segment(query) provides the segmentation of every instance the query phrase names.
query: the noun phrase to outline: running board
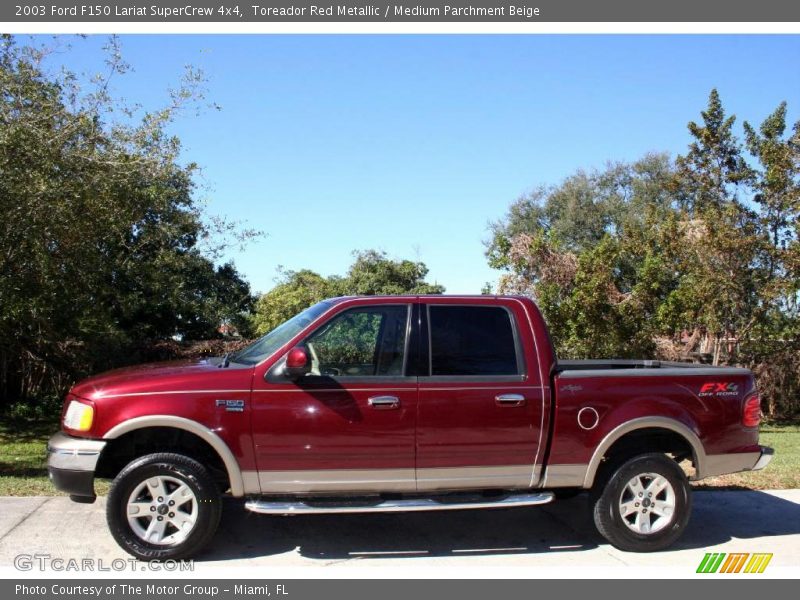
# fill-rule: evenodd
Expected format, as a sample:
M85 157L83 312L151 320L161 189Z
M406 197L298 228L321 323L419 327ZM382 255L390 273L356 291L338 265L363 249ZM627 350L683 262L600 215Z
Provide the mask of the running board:
M259 514L284 515L307 514L403 512L471 509L520 507L546 504L554 500L554 494L550 492L539 492L539 493L511 495L495 500L464 502L441 502L431 498L387 500L374 505L330 505L326 506L312 505L302 501L276 501L254 500L248 501L245 505L246 509Z

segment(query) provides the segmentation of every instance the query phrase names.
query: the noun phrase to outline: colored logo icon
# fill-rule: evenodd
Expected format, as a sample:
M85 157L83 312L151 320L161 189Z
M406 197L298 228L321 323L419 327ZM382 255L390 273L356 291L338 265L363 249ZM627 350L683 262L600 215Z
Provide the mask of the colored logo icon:
M701 561L697 569L696 573L763 573L773 557L773 553L706 553L704 557Z

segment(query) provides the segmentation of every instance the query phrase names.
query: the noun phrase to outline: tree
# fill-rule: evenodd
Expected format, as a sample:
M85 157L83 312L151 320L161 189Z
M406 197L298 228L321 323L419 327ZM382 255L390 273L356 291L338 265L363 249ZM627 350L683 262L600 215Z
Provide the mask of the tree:
M214 336L222 320L239 320L252 303L249 287L232 265L214 266L215 227L208 225L194 197L196 164L180 162L180 141L166 133L168 125L182 109L202 101L201 76L192 70L162 110L141 113L109 95L109 80L128 71L113 37L108 46L107 73L95 80L88 92L80 87L77 76L65 71L55 76L48 71L49 49L18 45L12 37L0 38L0 261L0 395L7 400L61 393L78 376L129 361L130 347L147 339L180 336L191 338ZM241 232L244 239L256 232Z
M374 250L367 250L353 253L355 260L348 270L346 276L338 281L341 295L386 295L409 294L440 294L444 292L444 287L437 284L430 284L424 280L429 271L424 263L407 260L394 260L387 257L386 253Z
M751 329L759 317L758 291L769 276L763 269L764 245L760 233L757 214L741 200L741 196L748 193L756 175L744 159L740 143L732 131L736 116L726 116L716 89L710 92L707 109L702 112L703 126L690 121L688 128L693 138L686 155L677 157L676 185L682 201L685 246L680 267L686 275L673 293L684 310L672 322L673 336L684 327L692 331L691 342L700 342L703 351L712 353L714 365L718 362L724 345Z
M800 389L800 297L800 120L788 135L786 122L787 106L784 101L764 120L758 130L745 121L744 128L748 150L758 161L754 200L760 210L759 223L764 237L770 242L765 244L768 278L761 292L760 317L739 348L741 359L754 366L759 377L759 388L768 400L768 411L773 414L787 405L797 407Z
M785 104L781 104L757 129L744 123L746 147L756 161L749 165L734 131L735 117L726 115L717 92L712 90L700 124L688 123L692 140L686 154L672 161L665 155L652 155L630 165L610 165L604 170L588 173L582 170L553 187L542 187L512 204L504 220L491 224L487 255L490 265L503 271L498 291L533 295L548 321L559 354L568 358L629 356L683 360L695 359L746 365L753 369L772 416L791 416L800 412L800 345L798 246L800 200L800 123L787 133Z
M546 232L548 238L566 250L578 252L596 245L609 233L616 235L632 228L641 228L648 210L658 210L665 213L673 200L673 195L666 190L674 175L674 168L667 154L650 154L631 164L616 163L607 165L605 169L591 173L581 170L565 179L561 184L554 186L539 186L534 191L512 203L504 219L490 225L491 239L487 245L487 255L492 266L503 268L510 241L516 234Z
M281 271L279 282L272 290L261 295L256 303L252 318L253 328L257 335L263 335L303 310L324 299L336 295L333 282L312 271L305 269L300 271Z
M794 134L785 140L787 104L783 102L763 122L758 130L745 121L744 126L748 151L757 158L760 168L759 176L755 186L756 193L754 199L761 209L761 225L770 239L772 252L769 261L770 275L782 275L791 250L796 246L798 239L797 223L800 216L800 121L794 125ZM787 290L789 297L796 295Z
M344 276L331 276L326 278L310 270L292 271L282 271L277 285L258 299L253 316L253 327L258 334L265 333L304 309L328 297L358 295L440 294L444 292L443 286L424 281L429 270L423 262L389 259L385 252L367 250L354 253L354 261Z
M651 291L654 285L668 285L663 276L667 267L651 259L654 244L652 225L662 220L669 210L671 198L665 191L674 174L667 155L650 155L632 164L613 164L598 172L589 173L582 171L551 188L541 188L512 204L506 219L491 225L492 238L486 247L490 264L507 272L500 280L499 293L523 293L535 297L547 320L559 351L563 357L641 356L653 352L652 328L655 309ZM575 210L589 211L591 218L576 216ZM648 283L643 283L641 275L646 275Z
M692 121L687 126L693 139L686 155L676 158L677 176L682 188L682 198L684 205L692 216L697 212L706 213L713 210L719 212L729 205L739 203L737 192L741 186L752 180L753 174L742 154L741 145L732 130L736 120L735 115L726 116L718 91L713 88L710 93L706 110L701 111L702 125Z

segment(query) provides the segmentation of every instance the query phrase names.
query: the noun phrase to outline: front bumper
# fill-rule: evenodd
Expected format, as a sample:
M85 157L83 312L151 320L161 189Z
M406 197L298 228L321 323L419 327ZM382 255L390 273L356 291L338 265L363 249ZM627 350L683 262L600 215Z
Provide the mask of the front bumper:
M93 502L95 498L93 485L95 469L101 453L106 444L105 441L72 437L62 433L58 433L50 438L47 448L48 456L48 474L51 481L58 490L68 493L73 500L81 502Z
M766 467L773 458L774 452L772 448L764 446L760 446L760 450L756 452L733 453L729 454L707 455L701 470L696 478L699 479L744 471L753 471L760 470Z

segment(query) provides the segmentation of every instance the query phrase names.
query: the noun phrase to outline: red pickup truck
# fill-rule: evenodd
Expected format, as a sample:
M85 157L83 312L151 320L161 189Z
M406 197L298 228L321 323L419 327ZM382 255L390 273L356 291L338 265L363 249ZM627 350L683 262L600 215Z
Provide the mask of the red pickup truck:
M76 384L65 398L61 431L49 441L49 473L54 485L79 502L94 502L94 477L114 478L107 504L108 525L122 549L141 559L174 559L194 554L213 537L220 518L223 494L245 498L247 510L274 515L498 508L544 504L559 496L588 489L592 516L600 533L614 546L629 551L657 551L678 539L689 519L692 504L688 480L765 467L773 450L758 445L760 402L752 374L746 369L641 360L557 361L541 312L529 298L490 296L337 297L312 306L242 350L222 358L146 365L100 374Z

